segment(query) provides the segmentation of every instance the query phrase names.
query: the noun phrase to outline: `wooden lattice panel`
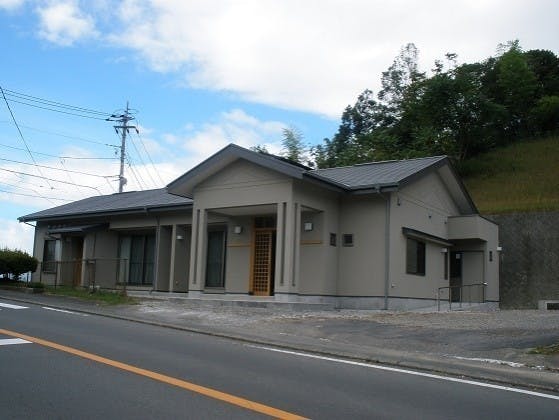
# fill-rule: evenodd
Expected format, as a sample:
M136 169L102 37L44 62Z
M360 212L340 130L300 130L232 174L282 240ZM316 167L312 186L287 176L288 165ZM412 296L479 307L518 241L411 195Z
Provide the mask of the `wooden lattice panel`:
M254 241L253 279L253 293L256 295L270 295L270 292L272 246L272 232L268 231L256 231Z

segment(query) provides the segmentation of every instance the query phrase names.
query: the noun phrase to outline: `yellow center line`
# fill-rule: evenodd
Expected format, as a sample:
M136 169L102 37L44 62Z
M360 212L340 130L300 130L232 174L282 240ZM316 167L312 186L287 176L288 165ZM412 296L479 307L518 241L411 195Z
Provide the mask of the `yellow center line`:
M113 367L129 372L146 377L212 398L248 409L263 414L276 418L283 419L305 419L304 417L239 397L172 377L113 360L80 350L49 341L4 329L0 329L0 334L23 339L43 346L51 348Z

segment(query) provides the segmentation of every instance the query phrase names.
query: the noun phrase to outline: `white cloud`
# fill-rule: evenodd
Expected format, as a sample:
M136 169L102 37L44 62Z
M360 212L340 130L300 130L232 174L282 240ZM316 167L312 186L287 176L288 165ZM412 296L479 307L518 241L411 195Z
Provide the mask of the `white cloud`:
M76 1L69 0L61 2L50 2L46 5L36 9L40 19L40 25L39 36L53 43L63 46L69 46L82 39L97 37L98 35L93 17L85 13L80 10Z
M19 249L32 254L34 230L31 226L12 220L0 219L0 248L6 247L12 249Z
M0 0L0 9L11 11L15 10L19 8L24 4L26 0Z
M331 0L309 1L290 0L274 1L250 0L241 2L229 1L163 1L129 0L122 3L120 10L122 32L109 34L113 43L137 51L152 69L162 72L181 72L191 87L233 92L248 100L293 109L310 111L338 118L347 103L353 103L358 93L368 87L378 91L380 75L390 64L402 45L413 41L421 51L423 69L431 68L435 59L442 58L446 52L456 52L463 61L483 59L493 54L498 43L518 38L526 48L558 49L559 27L556 23L559 3L545 0L524 1L496 0L478 1L464 0L451 2L438 0L420 2L357 0L339 1Z
M230 111L222 113L218 121L206 124L195 132L184 137L181 142L183 149L187 151L189 165L193 166L205 159L230 143L234 143L247 148L260 144L265 146L271 153L280 153L282 129L287 125L277 121L261 121L239 109L235 109Z

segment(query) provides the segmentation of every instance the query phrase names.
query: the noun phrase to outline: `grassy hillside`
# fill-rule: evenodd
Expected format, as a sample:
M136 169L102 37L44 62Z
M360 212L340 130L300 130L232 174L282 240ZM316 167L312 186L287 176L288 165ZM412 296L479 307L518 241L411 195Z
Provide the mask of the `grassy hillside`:
M559 137L553 137L544 139L516 143L493 151L462 163L459 170L470 193L480 212L487 214L534 211L559 210Z

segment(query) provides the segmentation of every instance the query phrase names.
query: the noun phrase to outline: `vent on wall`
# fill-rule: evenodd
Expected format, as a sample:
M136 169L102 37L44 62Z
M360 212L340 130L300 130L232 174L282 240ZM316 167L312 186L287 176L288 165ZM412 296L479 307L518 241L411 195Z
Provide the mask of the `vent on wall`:
M538 308L541 310L559 310L559 300L540 300L538 303Z

